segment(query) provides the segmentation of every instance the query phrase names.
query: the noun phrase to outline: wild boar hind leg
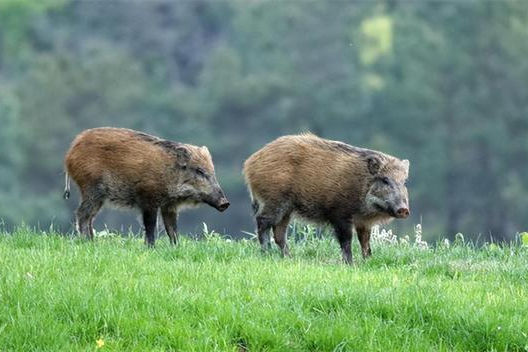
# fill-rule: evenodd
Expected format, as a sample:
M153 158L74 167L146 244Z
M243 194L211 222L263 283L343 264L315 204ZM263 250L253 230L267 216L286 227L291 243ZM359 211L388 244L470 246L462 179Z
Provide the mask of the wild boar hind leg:
M289 256L289 251L286 237L288 226L290 219L290 214L286 214L280 222L272 227L275 242L281 251L283 256Z
M269 231L272 225L272 223L271 219L267 218L268 217L257 216L256 220L257 226L257 233L259 242L263 251L267 251L270 247L270 244Z
M273 209L265 208L256 216L257 230L258 238L261 245L262 251L266 251L271 248L270 241L269 230L273 227L277 226L289 211L283 208L277 208Z
M177 245L177 210L173 208L162 208L161 211L165 229L169 238L171 245Z
M82 200L79 206L76 211L76 216L77 228L78 232L84 234L89 240L93 240L94 235L92 222L97 213L103 205L103 200L99 198L91 196L88 196Z

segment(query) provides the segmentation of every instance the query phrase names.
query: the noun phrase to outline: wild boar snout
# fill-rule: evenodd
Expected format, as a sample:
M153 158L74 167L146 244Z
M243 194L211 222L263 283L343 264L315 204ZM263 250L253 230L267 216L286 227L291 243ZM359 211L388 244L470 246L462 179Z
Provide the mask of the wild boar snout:
M228 208L230 206L230 202L224 196L220 202L217 208L220 212L222 212Z
M407 189L404 182L395 180L388 176L380 176L375 179L366 197L366 204L373 209L379 212L385 213L393 217L402 219L407 218L410 214L409 206L407 201L408 197Z
M225 211L230 205L230 203L222 190L219 186L215 186L213 191L208 195L205 197L204 202L205 202L216 209L221 212Z
M406 218L410 215L410 211L407 206L403 205L401 205L395 208L397 209L394 212L395 217L398 218L402 218L402 219Z
M229 202L221 188L218 185L216 193L216 199L217 199L215 208L219 211L222 212L226 210L230 205L230 202Z

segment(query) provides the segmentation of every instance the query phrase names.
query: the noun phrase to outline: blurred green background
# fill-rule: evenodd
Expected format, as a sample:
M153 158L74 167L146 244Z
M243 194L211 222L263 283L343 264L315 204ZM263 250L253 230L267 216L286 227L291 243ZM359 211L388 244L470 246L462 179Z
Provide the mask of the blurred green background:
M377 149L411 161L409 187L412 218L391 224L397 232L409 232L414 224L422 223L425 237L445 236L451 238L458 232L475 239L510 239L527 227L528 205L528 1L264 1L260 0L218 1L66 1L0 0L0 215L6 227L24 223L45 228L51 223L69 232L79 193L68 202L63 201L63 156L75 135L84 129L99 126L129 127L177 141L209 146L216 165L218 178L233 206L223 214L206 207L180 215L181 232L198 233L205 221L210 228L236 237L254 229L250 203L240 170L244 159L266 143L281 135L306 131L359 146ZM97 226L123 230L140 225L132 213L105 210L99 215Z

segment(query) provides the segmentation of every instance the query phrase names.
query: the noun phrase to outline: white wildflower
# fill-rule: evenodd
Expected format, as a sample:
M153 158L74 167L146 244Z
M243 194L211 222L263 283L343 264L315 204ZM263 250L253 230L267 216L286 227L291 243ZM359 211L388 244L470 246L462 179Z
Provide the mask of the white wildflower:
M112 233L107 229L103 229L105 230L98 231L94 230L94 236L99 238L112 237L116 235Z
M417 224L415 227L415 246L419 248L420 249L428 249L428 246L427 242L422 239L422 228L421 224Z
M408 245L410 241L410 239L408 235L405 236L401 238L400 239L400 244L404 245Z
M371 234L372 241L381 244L397 244L398 240L397 236L393 234L392 230L381 229L381 231L380 232L380 227L377 225L372 227Z
M428 249L428 243L422 240L420 241L415 241L415 246L416 246L420 249L424 250Z
M420 237L421 239L422 233L422 228L421 224L417 224L415 227L415 234L417 238Z

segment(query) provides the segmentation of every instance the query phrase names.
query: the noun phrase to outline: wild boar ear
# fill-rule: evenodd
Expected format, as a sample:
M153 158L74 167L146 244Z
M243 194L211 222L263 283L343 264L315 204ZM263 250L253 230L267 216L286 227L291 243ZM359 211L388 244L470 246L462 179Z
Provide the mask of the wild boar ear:
M201 146L200 148L205 154L210 155L209 149L205 146Z
M177 146L179 147L175 148L175 152L177 159L177 163L182 167L186 167L190 159L190 153L188 149L186 147L182 146Z
M375 175L380 171L382 163L380 159L378 157L374 156L369 156L367 159L367 165L369 172L373 175Z
M402 163L404 167L406 173L408 176L409 170L410 163L409 160L405 159L401 161L403 162Z

